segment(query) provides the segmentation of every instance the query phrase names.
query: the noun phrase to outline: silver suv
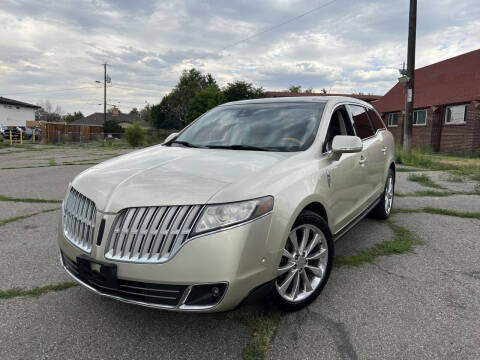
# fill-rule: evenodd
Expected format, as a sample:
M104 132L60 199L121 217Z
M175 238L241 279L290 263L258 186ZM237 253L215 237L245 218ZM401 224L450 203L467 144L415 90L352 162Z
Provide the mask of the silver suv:
M156 308L191 311L221 311L234 308L251 294L267 294L284 310L296 310L309 304L320 294L328 279L334 258L334 241L338 239L368 213L383 220L388 217L392 208L395 174L393 137L370 104L349 97L296 97L292 98L260 99L228 103L217 107L204 114L178 134L172 134L165 143L115 158L95 166L78 175L69 186L62 208L62 219L58 236L63 267L78 282L98 294L123 301Z

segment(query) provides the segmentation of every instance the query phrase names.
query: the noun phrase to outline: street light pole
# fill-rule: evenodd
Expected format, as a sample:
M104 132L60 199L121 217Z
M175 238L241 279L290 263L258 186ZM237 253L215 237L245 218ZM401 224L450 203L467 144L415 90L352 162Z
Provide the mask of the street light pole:
M414 91L415 61L416 35L417 0L410 0L409 23L408 45L407 64L407 77L406 88L405 111L403 126L403 150L408 152L411 148L411 139L412 135L413 113Z

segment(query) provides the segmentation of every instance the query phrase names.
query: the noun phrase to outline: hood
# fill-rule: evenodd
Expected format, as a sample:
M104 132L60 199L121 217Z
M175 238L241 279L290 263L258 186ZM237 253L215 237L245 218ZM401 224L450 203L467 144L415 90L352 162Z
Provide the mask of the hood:
M205 204L211 197L224 188L232 184L255 176L255 174L273 166L291 156L292 153L283 153L213 149L204 149L177 147L170 147L159 145L112 159L88 169L75 178L71 185L81 193L94 201L98 210L109 212L117 212L125 207L180 205Z

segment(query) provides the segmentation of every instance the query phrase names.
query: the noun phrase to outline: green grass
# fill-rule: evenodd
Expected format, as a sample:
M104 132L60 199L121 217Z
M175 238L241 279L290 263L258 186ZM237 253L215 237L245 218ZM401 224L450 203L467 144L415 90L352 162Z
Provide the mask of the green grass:
M0 220L0 226L6 225L6 224L20 220L32 217L39 214L46 213L59 210L62 208L52 208L54 209L49 209L25 215L14 217L2 220Z
M49 162L49 166L57 166L58 165L54 159L51 159Z
M480 219L480 212L468 212L453 210L439 208L429 207L426 207L418 209L393 209L391 213L424 213L435 214L458 217Z
M335 257L334 265L338 267L347 265L352 266L359 266L366 263L370 263L376 258L380 256L387 256L396 255L409 252L414 252L414 246L423 244L423 242L416 237L412 232L402 227L397 225L390 221L387 222L394 233L394 239L380 243L371 248L365 250L356 255L348 256L339 256Z
M61 200L46 199L32 198L22 198L12 197L1 195L0 196L0 201L20 202L33 203L60 203L63 201Z
M407 167L409 168L403 167L397 167L395 171L398 172L414 172L423 171L428 170L423 168Z
M435 188L440 189L444 189L443 187L431 180L431 179L428 175L421 173L423 174L413 174L409 175L407 179L412 182L416 182L425 187Z
M456 191L452 191L444 190L446 191L425 190L420 190L415 192L409 193L404 193L397 191L395 192L395 196L398 197L445 197L455 195L480 195L480 191L468 192Z
M57 284L53 285L49 285L41 287L37 287L32 289L18 289L0 290L0 299L7 299L20 296L32 296L36 297L49 292L56 291L60 291L68 289L73 287L78 284L71 282L64 282Z
M475 181L480 181L480 166L476 156L458 156L458 153L455 157L438 154L434 154L427 150L416 149L406 152L400 149L396 149L395 159L397 163L409 166L422 168L432 170L436 170L447 171L458 176L468 177Z
M253 329L253 336L251 342L243 349L242 358L245 360L259 360L266 359L268 353L270 341L272 337L282 320L283 315L280 311L268 310L263 312L255 310L246 314L240 311L236 311L225 313L221 315L224 319L238 322Z

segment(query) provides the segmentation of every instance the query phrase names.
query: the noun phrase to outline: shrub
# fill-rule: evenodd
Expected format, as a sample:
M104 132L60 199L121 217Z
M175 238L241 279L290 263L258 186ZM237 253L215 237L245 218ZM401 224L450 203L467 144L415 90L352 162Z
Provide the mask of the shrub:
M125 133L125 137L127 141L131 146L135 147L144 143L145 141L146 130L144 129L140 123L136 122L134 122L134 123L126 128Z
M124 130L118 123L113 120L108 120L104 122L104 133L107 134L121 134L125 131Z

